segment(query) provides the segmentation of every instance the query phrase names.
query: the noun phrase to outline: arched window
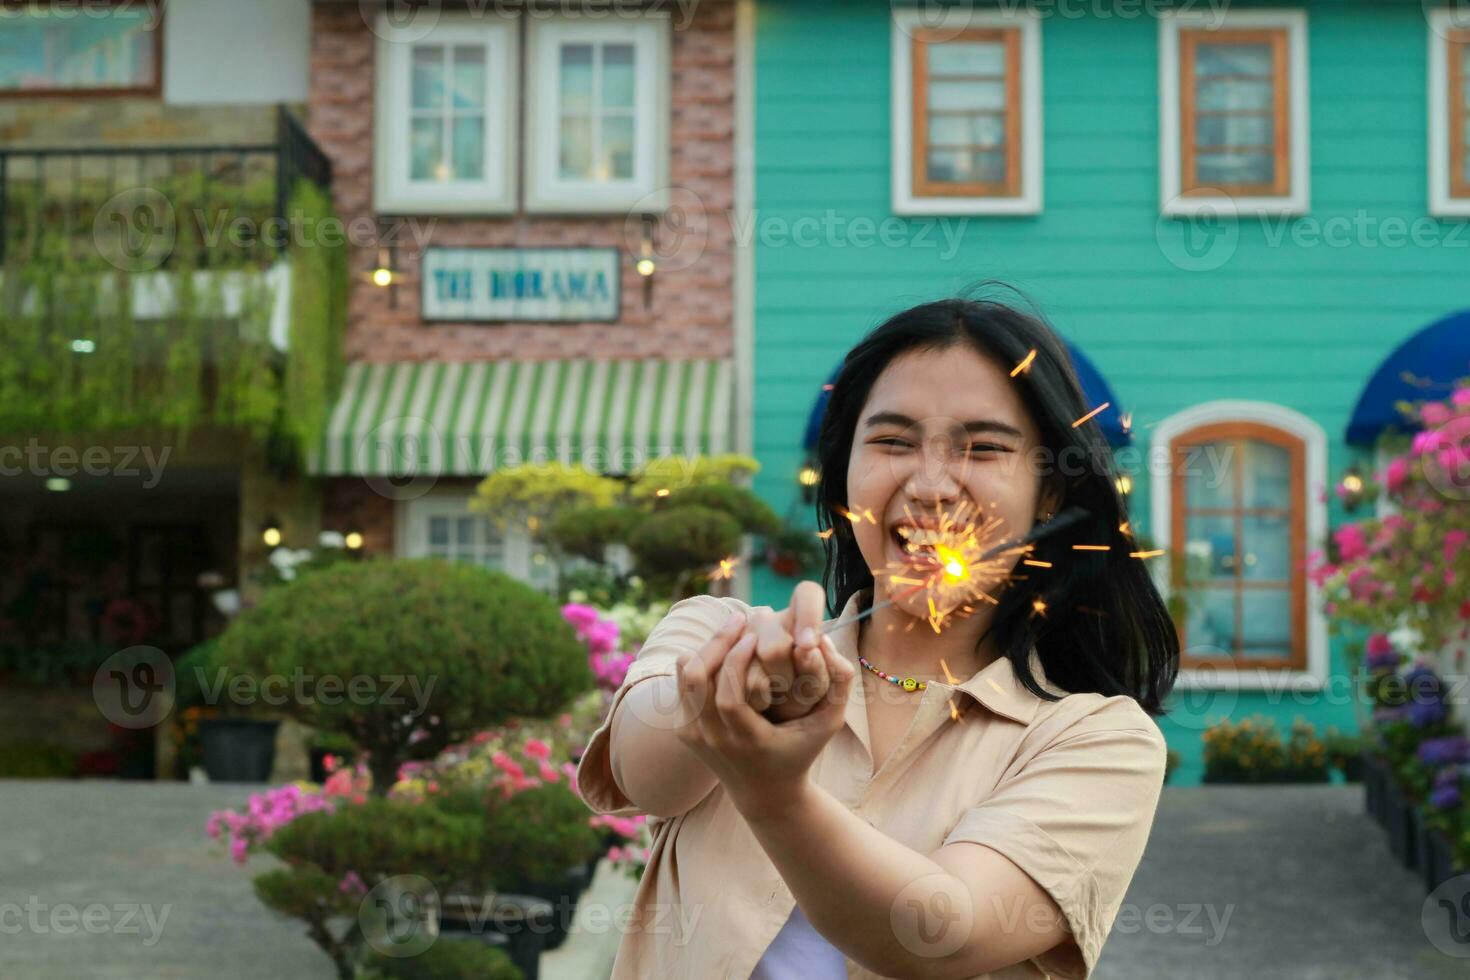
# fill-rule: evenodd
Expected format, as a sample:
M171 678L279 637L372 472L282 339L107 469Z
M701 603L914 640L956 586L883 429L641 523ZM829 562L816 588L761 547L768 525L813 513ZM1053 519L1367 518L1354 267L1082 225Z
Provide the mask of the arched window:
M1156 452L1162 450L1168 466L1154 468L1153 528L1170 550L1167 587L1181 637L1181 673L1218 678L1223 684L1268 683L1270 677L1304 673L1325 682L1326 660L1325 628L1305 568L1307 552L1325 533L1325 506L1315 497L1325 477L1325 434L1312 420L1279 406L1252 402L1217 402L1184 411L1155 427Z

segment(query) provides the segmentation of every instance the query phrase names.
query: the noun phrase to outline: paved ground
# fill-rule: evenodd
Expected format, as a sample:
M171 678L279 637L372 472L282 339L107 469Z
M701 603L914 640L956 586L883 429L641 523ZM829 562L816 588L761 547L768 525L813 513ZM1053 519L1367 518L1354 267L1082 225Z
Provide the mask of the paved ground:
M1364 812L1361 786L1310 787L1198 787L1166 789L1149 846L1095 972L1093 980L1137 980L1141 978L1189 978L1193 980L1465 980L1470 977L1470 959L1451 959L1428 943L1420 919L1426 894L1419 880L1391 858L1381 831Z
M1470 976L1470 959L1451 960L1431 948L1419 926L1424 890L1388 854L1381 834L1363 813L1360 787L1180 788L1166 791L1149 849L1094 976L1099 980L1148 980L1154 978L1288 980L1445 980ZM242 804L251 787L89 782L0 782L0 976L8 980L162 980L168 978L331 980L330 965L292 921L277 919L252 896L250 876L271 863L261 858L241 869L201 832L210 810ZM606 928L578 930L562 948L543 958L543 980L599 980L606 977L617 936ZM612 875L605 864L583 902L615 907L629 898L633 882Z

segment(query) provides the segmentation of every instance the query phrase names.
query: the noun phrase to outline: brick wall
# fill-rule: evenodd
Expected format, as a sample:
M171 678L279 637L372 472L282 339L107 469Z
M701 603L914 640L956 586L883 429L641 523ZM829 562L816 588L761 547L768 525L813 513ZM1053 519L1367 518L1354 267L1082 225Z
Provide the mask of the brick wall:
M651 302L645 307L644 281L634 267L641 228L635 220L626 230L623 215L557 219L523 214L492 218L420 218L421 240L408 231L398 236L396 308L391 307L389 292L366 280L378 257L372 248L356 249L352 259L354 278L346 352L348 359L370 361L540 359L567 357L732 356L732 228L726 217L733 205L734 11L732 0L707 0L697 6L687 25L675 17L671 49L672 84L670 177L677 202L698 202L706 230L702 257L686 269L662 268L655 276ZM424 324L418 303L420 256L422 246L617 246L623 252L621 317L617 323L517 324ZM342 219L350 224L372 219L374 58L376 40L357 4L314 7L308 128L334 164L334 197ZM668 248L676 229L665 219L656 232L660 249Z

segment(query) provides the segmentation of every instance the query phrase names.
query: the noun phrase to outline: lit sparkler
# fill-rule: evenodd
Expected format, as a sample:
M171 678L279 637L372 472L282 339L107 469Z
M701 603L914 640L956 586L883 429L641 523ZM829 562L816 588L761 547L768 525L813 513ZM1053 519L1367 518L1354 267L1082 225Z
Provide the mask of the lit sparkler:
M938 514L938 527L911 533L906 548L910 558L874 572L886 576L890 585L905 587L853 617L829 624L822 632L828 633L872 615L875 611L921 590L929 590L927 602L929 624L938 633L956 612L969 613L974 607L970 604L974 599L999 604L991 592L1008 580L1016 556L1032 552L1035 542L1080 520L1086 513L1079 508L1069 508L1018 539L1001 540L1002 519L992 517L979 523L964 519L965 504L952 515Z

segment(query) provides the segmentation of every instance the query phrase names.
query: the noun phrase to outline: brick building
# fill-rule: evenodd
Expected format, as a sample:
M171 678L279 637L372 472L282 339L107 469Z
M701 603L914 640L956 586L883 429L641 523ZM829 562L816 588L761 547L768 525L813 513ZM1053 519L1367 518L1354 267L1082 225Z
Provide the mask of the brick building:
M322 478L325 528L361 532L367 552L444 555L495 564L532 581L548 582L552 570L524 536L499 539L466 505L476 483L493 468L528 459L580 460L604 472L620 472L660 454L734 451L736 256L729 213L735 204L735 3L724 0L690 6L621 4L612 9L528 9L518 4L425 5L410 12L322 0L312 4L308 129L333 163L335 206L348 228L372 228L377 246L353 249L344 387L310 469Z

